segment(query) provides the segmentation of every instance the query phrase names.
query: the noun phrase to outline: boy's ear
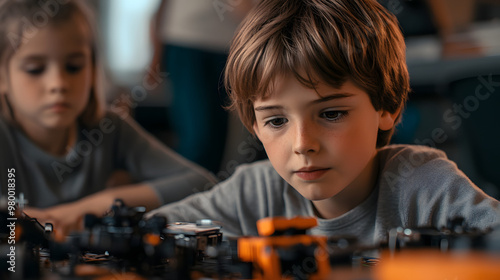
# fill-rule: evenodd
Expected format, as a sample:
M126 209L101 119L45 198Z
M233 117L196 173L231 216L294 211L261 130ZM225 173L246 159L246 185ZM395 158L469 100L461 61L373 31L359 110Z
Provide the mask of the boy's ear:
M389 130L393 128L395 124L395 122L400 113L401 109L402 108L398 108L394 113L391 113L387 111L383 110L379 111L380 116L379 123L379 129L383 131L385 131Z

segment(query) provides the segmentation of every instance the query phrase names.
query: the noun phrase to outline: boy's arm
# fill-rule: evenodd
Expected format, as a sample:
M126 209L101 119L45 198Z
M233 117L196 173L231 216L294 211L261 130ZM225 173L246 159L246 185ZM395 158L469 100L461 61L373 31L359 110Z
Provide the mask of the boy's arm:
M200 219L210 219L222 223L224 236L258 235L256 223L259 219L270 216L285 216L285 208L283 194L283 181L267 161L262 161L251 164L244 164L237 168L233 175L210 190L190 196L179 202L167 205L148 213L148 217L155 215L165 216L169 222L195 222Z
M158 215L166 217L169 223L180 222L195 222L201 219L209 219L223 225L223 229L224 235L233 236L243 235L240 223L245 223L248 217L242 217L237 205L241 202L236 201L238 196L238 190L234 190L226 184L215 186L211 191L195 194L179 202L166 205L148 213L147 217Z

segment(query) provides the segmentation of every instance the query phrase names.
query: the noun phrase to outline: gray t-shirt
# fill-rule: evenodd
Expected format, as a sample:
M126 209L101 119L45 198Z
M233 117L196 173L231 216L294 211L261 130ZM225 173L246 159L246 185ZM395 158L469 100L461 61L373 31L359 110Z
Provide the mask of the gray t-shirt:
M500 225L500 203L487 195L470 181L442 151L422 146L400 145L390 145L378 151L379 169L378 180L372 192L366 200L353 209L339 217L332 219L318 219L318 226L312 229L309 233L320 235L346 235L358 237L361 242L367 244L376 244L385 239L388 230L400 226L404 227L433 226L440 227L446 225L447 219L459 216L464 217L469 226L483 229ZM278 175L268 160L240 166L232 176L209 191L191 196L179 202L162 207L151 212L149 216L157 214L166 216L169 222L181 221L194 222L199 219L206 218L222 222L224 236L258 235L256 223L261 218L277 216L291 217L298 216L314 216L314 210L311 202L303 197L292 187Z
M20 131L0 118L0 198L6 195L8 190L8 169L15 168L15 192L17 196L22 192L28 200L30 206L43 208L66 202L70 202L102 190L106 187L106 183L115 170L126 170L134 181L148 183L156 192L160 200L163 204L179 200L202 189L207 189L216 182L215 177L206 170L187 160L168 148L139 126L135 121L128 117L123 119L115 113L108 112L98 125L92 128L85 128L81 125L76 143L65 156L58 157L47 153L34 144Z

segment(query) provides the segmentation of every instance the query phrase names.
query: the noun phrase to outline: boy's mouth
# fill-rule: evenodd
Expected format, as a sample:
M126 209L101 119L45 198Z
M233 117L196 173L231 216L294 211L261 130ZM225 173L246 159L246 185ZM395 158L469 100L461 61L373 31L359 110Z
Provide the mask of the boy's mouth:
M300 178L304 180L309 181L316 180L320 178L327 172L331 169L330 168L318 167L310 166L312 167L305 167L293 172L296 175Z

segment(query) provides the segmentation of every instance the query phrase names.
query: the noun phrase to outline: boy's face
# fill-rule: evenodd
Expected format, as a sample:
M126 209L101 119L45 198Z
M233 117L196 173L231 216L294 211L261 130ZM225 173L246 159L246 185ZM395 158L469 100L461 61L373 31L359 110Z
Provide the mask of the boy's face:
M367 93L348 80L339 90L320 82L316 90L305 87L293 77L287 76L278 79L272 95L264 100L260 99L254 102L256 121L254 128L256 134L263 144L271 163L280 175L302 195L309 200L316 201L332 198L341 192L355 191L348 196L356 195L357 190L372 188L375 170L373 162L376 154L376 144L378 129L387 130L393 127L395 115L375 110Z
M70 20L56 24L48 24L38 29L22 44L9 61L8 68L8 87L7 94L13 109L15 119L25 130L42 129L63 129L75 123L76 118L81 114L87 105L92 84L93 74L93 67L91 59L91 50L88 31L81 17L75 17Z

